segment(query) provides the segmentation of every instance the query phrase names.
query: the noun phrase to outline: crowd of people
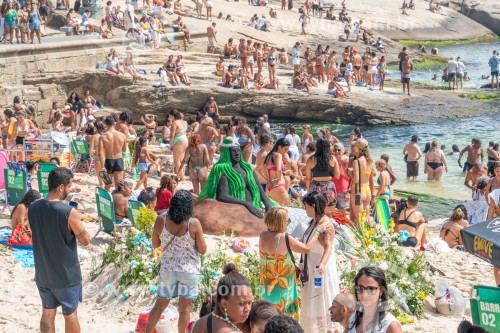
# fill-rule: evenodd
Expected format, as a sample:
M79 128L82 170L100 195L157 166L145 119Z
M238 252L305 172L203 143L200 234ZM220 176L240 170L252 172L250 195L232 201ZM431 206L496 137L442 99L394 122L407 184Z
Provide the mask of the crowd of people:
M33 1L3 1L0 8L0 42L14 44L14 38L17 44L33 44L36 36L38 43L41 43L41 34L40 30L41 26L45 24L48 14L47 0L41 0L36 3Z

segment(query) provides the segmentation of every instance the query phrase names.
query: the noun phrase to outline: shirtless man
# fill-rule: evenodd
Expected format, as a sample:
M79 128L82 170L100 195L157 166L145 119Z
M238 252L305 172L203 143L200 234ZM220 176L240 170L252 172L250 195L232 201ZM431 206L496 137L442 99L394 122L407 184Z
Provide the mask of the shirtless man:
M203 144L206 146L208 153L208 158L210 162L210 166L213 162L213 158L215 154L217 146L216 142L219 137L219 133L217 131L213 126L213 122L212 118L208 117L201 120L201 125L199 129L199 134Z
M204 110L208 116L208 117L213 118L218 118L219 116L219 111L218 106L213 96L211 96L207 101L204 106Z
M217 31L216 30L216 24L214 21L207 29L208 45L207 52L210 53L215 53L216 51L216 46L217 42L216 35Z
M474 163L468 170L466 174L466 177L464 181L464 185L468 188L472 190L473 194L475 192L477 185L477 184L479 177L484 176L487 174L487 169L483 167L482 166L482 165L478 163Z
M122 133L115 130L115 119L111 116L107 116L104 122L107 129L106 132L101 135L99 141L99 157L102 170L113 176L114 184L118 184L118 182L124 178L124 167L122 153L127 152L127 137ZM111 184L105 185L105 189L109 191Z
M255 49L253 45L251 40L247 40L246 50L247 58L248 56L247 62L248 66L249 67L245 68L250 75L250 76L253 80L254 76L253 65L255 61L254 56Z
M229 38L227 43L225 44L224 49L224 56L226 59L235 58L236 58L238 53L237 48L234 44L233 46L233 38Z
M355 49L354 54L352 60L353 69L354 75L355 84L358 84L356 83L361 81L361 79L360 72L362 64L362 57L358 54L356 50Z
M241 68L247 68L248 58L247 53L247 49L245 41L245 39L240 39L240 43L238 47L238 50L240 54L241 66Z
M482 166L484 159L484 155L483 150L481 147L482 142L478 139L473 138L471 144L467 146L461 151L458 159L458 163L460 167L462 167L461 160L462 156L466 151L468 153L467 157L467 161L463 164L463 172L466 172L470 170L474 164L479 163L479 158L482 158L480 163Z
M129 130L128 125L129 118L128 114L124 111L119 115L119 118L115 125L115 130L122 133L128 138L129 134Z
M176 0L174 3L174 6L173 11L175 14L183 16L187 16L187 12L183 10L182 9L181 1L180 0Z
M418 175L419 165L418 161L422 155L421 151L417 145L418 139L417 135L413 135L410 143L406 144L403 153L406 157L407 171L407 179L411 179L415 180Z

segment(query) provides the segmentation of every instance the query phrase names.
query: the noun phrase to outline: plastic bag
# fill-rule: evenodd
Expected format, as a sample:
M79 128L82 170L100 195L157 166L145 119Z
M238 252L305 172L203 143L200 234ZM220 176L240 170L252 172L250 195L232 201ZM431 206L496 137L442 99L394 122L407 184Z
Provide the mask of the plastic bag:
M177 320L179 316L178 311L176 307L170 304L165 310L162 314L158 323L157 322L156 329L152 331L155 333L165 333L170 332L177 331ZM141 312L138 319L135 330L135 333L144 333L149 316L149 314L152 308L150 307Z
M451 251L451 250L448 245L445 241L441 239L436 237L436 238L431 239L425 246L426 251L432 251L438 253L447 253Z
M436 285L435 302L436 309L438 313L446 315L463 315L465 311L466 307L465 301L464 299L458 290L450 286L448 282L444 280L439 280Z

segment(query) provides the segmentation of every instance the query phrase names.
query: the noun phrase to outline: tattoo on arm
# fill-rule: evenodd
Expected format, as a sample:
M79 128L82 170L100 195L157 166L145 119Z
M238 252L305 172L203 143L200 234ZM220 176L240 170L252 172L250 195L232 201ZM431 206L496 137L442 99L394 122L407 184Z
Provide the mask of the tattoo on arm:
M82 229L84 230L80 232L81 233L76 234L76 238L78 239L83 237L87 235L87 233L86 229Z

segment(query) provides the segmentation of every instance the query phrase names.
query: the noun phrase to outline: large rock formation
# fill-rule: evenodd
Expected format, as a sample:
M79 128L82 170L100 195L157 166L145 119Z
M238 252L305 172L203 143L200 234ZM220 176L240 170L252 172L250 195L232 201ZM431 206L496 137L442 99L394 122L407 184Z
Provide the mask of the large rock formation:
M500 1L496 0L455 0L453 1L445 2L445 4L460 11L464 15L468 17L493 31L495 33L500 37Z

